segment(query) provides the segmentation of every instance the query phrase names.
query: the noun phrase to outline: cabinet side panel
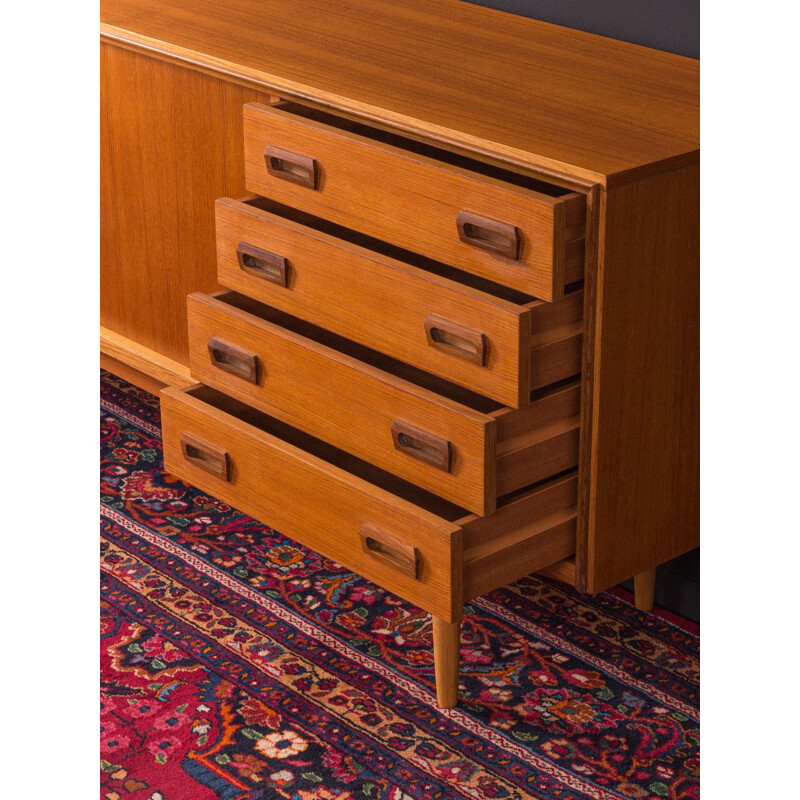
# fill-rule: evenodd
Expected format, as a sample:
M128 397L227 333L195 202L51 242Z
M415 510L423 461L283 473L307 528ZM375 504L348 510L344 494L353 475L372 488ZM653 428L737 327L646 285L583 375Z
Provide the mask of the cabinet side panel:
M247 102L269 102L271 96L125 49L101 43L101 324L121 335L181 363L189 363L185 295L194 291L212 291L217 288L214 237L214 201L218 196L244 194L242 107Z
M605 237L600 246L596 307L595 368L592 396L592 423L585 589L598 592L699 545L699 166L692 166L608 191L605 207Z

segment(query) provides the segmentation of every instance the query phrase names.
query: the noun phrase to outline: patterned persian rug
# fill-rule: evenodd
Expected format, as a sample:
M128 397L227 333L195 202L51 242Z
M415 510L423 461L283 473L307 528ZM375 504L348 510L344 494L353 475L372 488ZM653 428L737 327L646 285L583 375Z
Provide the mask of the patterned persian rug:
M622 590L588 598L557 582L531 577L468 604L463 624L461 704L444 712L435 706L430 617L417 609L271 529L163 472L158 399L105 372L101 375L102 708L101 797L107 800L333 800L432 800L436 798L551 798L561 800L699 797L698 629L666 613L640 614Z

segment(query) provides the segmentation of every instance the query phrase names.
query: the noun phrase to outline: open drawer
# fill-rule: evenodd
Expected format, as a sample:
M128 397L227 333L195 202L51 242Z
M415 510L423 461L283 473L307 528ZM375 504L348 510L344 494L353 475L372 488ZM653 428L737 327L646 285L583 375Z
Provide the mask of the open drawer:
M244 107L245 180L248 190L537 297L548 301L563 296L565 285L584 278L586 199L582 194L460 156L364 125L291 103L280 102L272 106L249 104Z
M193 378L480 515L493 513L498 497L574 467L578 463L580 383L575 381L540 394L524 409L514 410L234 292L224 292L214 296L197 293L188 297L190 366Z
M220 198L215 206L218 279L222 285L510 406L516 408L528 405L532 391L559 380L577 375L581 368L583 292L574 292L553 303L544 302L291 208L256 196L239 200Z
M161 392L162 430L166 470L179 477L449 622L460 618L463 601L574 554L575 546L577 477L572 473L508 499L489 520L473 516L456 506L207 387L199 385L182 391L171 387Z

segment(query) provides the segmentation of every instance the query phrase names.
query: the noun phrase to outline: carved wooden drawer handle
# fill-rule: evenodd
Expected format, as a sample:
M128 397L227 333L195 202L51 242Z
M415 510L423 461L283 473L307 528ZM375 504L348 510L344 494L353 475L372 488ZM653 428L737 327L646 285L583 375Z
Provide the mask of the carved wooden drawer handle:
M462 210L457 216L457 225L459 238L463 242L506 257L515 260L519 259L520 235L519 229L515 226Z
M436 436L426 431L399 420L395 420L391 427L392 436L395 448L400 451L446 472L450 472L452 468L453 446L451 442L441 437Z
M239 242L236 248L237 258L241 269L255 276L286 287L288 282L288 259L244 242Z
M267 170L271 176L313 189L317 189L318 177L318 166L315 159L293 153L270 145L265 152L265 159Z
M183 433L180 438L181 449L185 459L191 463L227 482L231 480L231 459L227 452L215 446L209 444L189 433Z
M412 545L368 523L364 523L359 532L363 551L373 557L415 579L419 579L420 563L420 555L418 550Z
M208 349L212 364L221 369L254 384L258 384L259 376L259 361L256 355L221 340L213 336L208 343Z
M487 353L487 339L484 334L434 315L428 315L425 321L425 328L428 344L445 352L481 366L485 366Z

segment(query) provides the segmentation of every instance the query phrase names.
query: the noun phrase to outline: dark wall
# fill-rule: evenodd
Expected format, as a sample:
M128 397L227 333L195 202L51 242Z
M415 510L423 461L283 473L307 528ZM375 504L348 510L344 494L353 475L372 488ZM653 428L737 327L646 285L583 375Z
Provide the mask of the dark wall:
M476 4L564 26L699 59L700 43L699 21L700 0L465 0Z

